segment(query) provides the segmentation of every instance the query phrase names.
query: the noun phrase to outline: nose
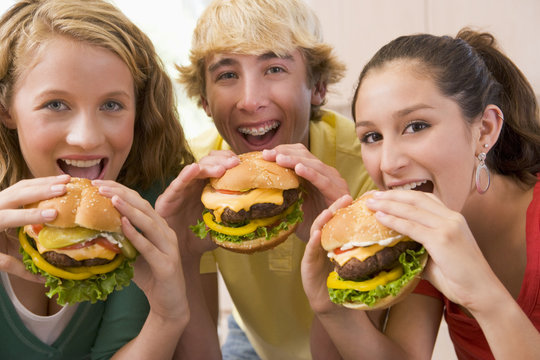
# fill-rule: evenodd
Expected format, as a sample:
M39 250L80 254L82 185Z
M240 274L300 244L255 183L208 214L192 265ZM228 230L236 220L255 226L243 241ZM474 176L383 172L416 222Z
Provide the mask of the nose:
M237 108L249 112L255 112L266 105L268 100L267 93L266 85L263 79L259 79L253 76L244 76L241 83L241 88L239 92L239 98L237 104Z
M381 158L380 159L380 168L381 172L391 175L396 175L402 169L406 166L408 161L405 153L400 147L398 143L385 139L383 142Z
M70 122L66 138L66 142L70 145L79 147L88 150L95 148L103 142L104 138L103 131L98 116L91 111L80 111Z

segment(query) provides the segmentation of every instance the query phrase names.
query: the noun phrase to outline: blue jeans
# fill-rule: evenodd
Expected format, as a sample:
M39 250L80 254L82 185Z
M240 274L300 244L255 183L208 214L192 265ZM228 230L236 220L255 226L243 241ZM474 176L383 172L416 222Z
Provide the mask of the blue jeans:
M222 352L223 360L261 360L252 346L243 330L239 327L232 314L227 318L228 328L228 332L226 340L221 350Z

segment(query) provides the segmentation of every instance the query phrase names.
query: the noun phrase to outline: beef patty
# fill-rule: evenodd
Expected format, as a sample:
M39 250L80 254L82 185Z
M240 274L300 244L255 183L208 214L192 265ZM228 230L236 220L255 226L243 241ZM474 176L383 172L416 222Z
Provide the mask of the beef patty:
M79 261L72 258L70 256L52 251L48 251L43 253L42 255L45 260L51 264L58 267L72 267L89 266L93 266L102 265L111 262L111 260L100 258L88 259Z
M335 268L340 277L346 280L360 280L384 270L390 270L397 265L400 254L409 249L416 250L420 249L421 244L414 241L402 241L391 247L386 247L372 256L368 257L363 262L353 257L342 266L336 263L335 264L336 268Z
M221 216L222 222L229 224L240 223L247 220L270 217L280 214L293 204L299 199L300 193L300 189L288 189L283 191L283 196L284 200L282 205L278 205L270 203L260 203L252 205L247 212L243 209L237 212L234 211L226 207Z

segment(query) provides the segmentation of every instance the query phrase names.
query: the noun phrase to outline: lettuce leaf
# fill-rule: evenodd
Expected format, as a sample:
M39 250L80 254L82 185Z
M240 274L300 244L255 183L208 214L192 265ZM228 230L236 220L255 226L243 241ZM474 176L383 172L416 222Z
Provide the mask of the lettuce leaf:
M364 303L372 307L378 300L390 295L394 296L398 294L401 288L415 277L422 270L419 257L424 254L426 250L423 247L417 251L413 250L408 250L400 255L399 260L403 267L403 275L399 278L387 284L366 292L350 289L328 289L329 294L331 301L337 304L341 304L346 302L359 303Z
M287 230L290 226L303 221L303 213L301 209L301 205L304 199L299 199L294 206L293 211L284 218L281 223L273 227L258 227L254 232L240 236L223 234L207 228L205 224L202 220L199 220L196 225L190 226L190 228L195 235L202 239L203 239L209 234L219 241L224 242L226 241L238 243L244 241L252 240L260 237L264 237L268 240L283 230Z
M46 280L45 286L49 288L46 295L50 298L58 294L57 303L60 305L72 304L89 300L92 304L99 300L106 300L109 294L116 290L120 290L124 287L129 285L133 276L133 265L134 259L126 259L120 266L110 273L104 274L96 275L84 280L76 280L62 279L54 276L38 268L34 263L30 255L24 251L21 246L20 251L23 256L23 263L30 272L44 276Z

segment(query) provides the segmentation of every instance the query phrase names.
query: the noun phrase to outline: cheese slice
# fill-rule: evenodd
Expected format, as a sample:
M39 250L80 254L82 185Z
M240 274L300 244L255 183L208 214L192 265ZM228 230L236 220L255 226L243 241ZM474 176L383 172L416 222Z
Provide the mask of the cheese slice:
M54 249L55 252L67 255L74 259L79 261L89 259L97 258L101 258L111 260L116 256L116 253L97 244L92 245L78 249ZM36 246L39 253L43 253L52 250L42 246L37 240L36 242Z
M357 247L353 249L340 254L332 253L332 256L329 255L335 262L342 266L353 257L357 258L358 260L363 261L367 258L374 255L379 251L385 247L378 245L373 245L368 247Z
M349 260L354 257L361 261L363 261L369 257L374 255L385 247L391 247L395 245L401 241L397 241L389 245L384 246L377 244L365 247L356 247L343 253L337 254L333 252L328 252L328 257L332 258L335 262L342 266ZM412 241L410 240L404 240L407 241Z
M208 184L202 193L201 200L205 207L212 210L217 223L221 221L221 216L223 212L227 207L236 212L243 210L248 211L253 204L260 203L270 203L278 205L282 205L284 200L283 197L283 189L253 189L241 194L224 194L217 191Z

